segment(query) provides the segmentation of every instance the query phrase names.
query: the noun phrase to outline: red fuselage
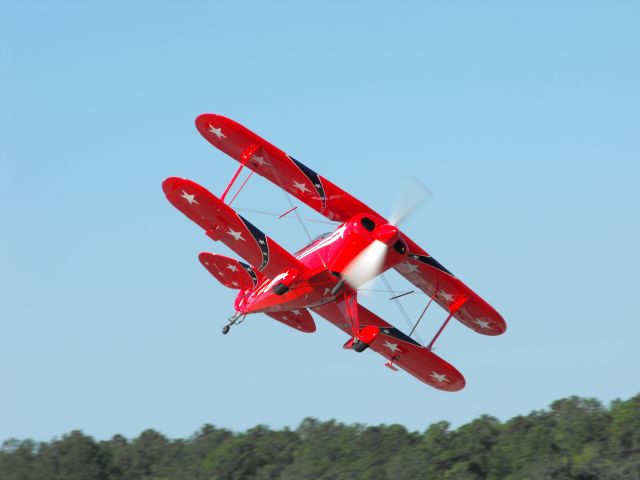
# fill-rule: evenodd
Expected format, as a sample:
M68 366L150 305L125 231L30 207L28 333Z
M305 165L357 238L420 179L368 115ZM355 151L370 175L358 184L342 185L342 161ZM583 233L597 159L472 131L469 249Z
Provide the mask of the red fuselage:
M332 232L318 237L294 255L306 268L306 272L286 271L272 279L267 279L252 289L240 291L235 301L235 309L242 314L275 311L285 311L302 308L318 306L333 300L338 292L332 293L332 289L337 286L341 279L341 275L354 258L376 239L388 245L387 252L380 273L403 261L407 254L406 244L395 228L381 218L370 215L355 215ZM286 285L289 290L282 294L276 293L278 284ZM342 288L350 289L346 283Z

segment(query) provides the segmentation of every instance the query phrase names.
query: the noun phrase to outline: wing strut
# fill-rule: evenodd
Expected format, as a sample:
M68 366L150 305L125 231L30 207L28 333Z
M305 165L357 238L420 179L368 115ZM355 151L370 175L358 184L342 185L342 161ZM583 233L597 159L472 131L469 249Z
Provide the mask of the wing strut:
M418 325L424 316L427 310L431 304L435 297L437 293L437 290L430 298L427 304L409 333L409 338L413 334Z
M336 302L336 304L344 318L349 322L353 337L352 340L357 339L360 331L358 313L358 309L357 294L354 292L345 292L342 298Z
M242 161L220 198L223 202L230 189L238 177L244 167L248 161L255 153L260 146L252 144L243 151L241 155ZM241 189L247 183L246 182L242 184ZM237 192L236 194L231 201L237 196Z
M468 297L460 297L460 299L452 303L450 307L450 312L449 314L431 341L426 347L430 352L433 348L433 345L455 313L463 306L468 299Z
M255 172L252 170L241 185L234 195L231 200L230 200L228 205L230 206L247 183L251 177Z

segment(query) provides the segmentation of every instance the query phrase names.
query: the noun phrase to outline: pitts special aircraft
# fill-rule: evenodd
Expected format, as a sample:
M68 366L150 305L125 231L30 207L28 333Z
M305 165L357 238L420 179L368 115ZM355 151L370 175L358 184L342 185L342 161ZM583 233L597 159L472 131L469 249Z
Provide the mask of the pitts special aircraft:
M261 312L301 332L314 332L316 327L309 311L313 311L345 332L350 338L343 347L361 352L369 347L389 360L385 365L395 371L400 367L428 385L444 391L458 391L465 386L464 377L451 365L432 352L434 343L452 317L478 333L494 336L506 331L506 325L499 313L400 230L398 226L410 209L388 220L328 180L235 121L217 114L202 114L196 120L196 128L211 144L241 164L220 198L192 181L175 177L167 178L162 185L168 201L204 230L211 239L222 242L246 262L211 253L200 253L199 259L203 266L226 287L239 290L234 306L235 313L223 329L224 334L248 314ZM318 237L295 254L291 254L231 208L224 200L244 167L252 170L240 189L254 172L259 174L332 221L341 223L335 231ZM392 267L428 296L429 300L418 322L433 301L448 312L448 316L429 344L425 347L357 302L357 291L362 285Z

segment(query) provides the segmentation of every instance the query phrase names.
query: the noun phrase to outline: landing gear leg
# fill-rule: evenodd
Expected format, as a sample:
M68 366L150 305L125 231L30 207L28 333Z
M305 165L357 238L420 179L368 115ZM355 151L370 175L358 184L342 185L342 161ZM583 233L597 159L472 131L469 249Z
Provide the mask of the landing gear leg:
M234 315L229 318L229 323L222 328L222 334L225 335L230 331L230 327L235 324L237 323L241 323L247 315L239 312L236 312Z

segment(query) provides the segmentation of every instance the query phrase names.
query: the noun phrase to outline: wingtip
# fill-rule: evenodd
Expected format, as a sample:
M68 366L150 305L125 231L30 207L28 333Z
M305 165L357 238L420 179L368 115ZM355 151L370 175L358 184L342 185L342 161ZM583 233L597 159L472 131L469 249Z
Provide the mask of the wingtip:
M446 392L451 392L451 393L460 391L465 388L466 384L465 378L456 370L457 374L460 375L454 382L450 383L443 384L439 384L435 382L428 382L423 380L426 384L438 390Z
M184 181L185 180L179 177L168 177L162 181L162 188L165 195L169 195L171 192L175 190L177 186L180 182Z
M205 261L207 261L207 259L211 258L215 255L213 253L207 252L201 252L198 254L198 258L200 262L204 264Z
M219 119L228 120L224 116L214 113L202 113L195 118L195 125L198 130L202 132L210 125L207 124L214 122Z

